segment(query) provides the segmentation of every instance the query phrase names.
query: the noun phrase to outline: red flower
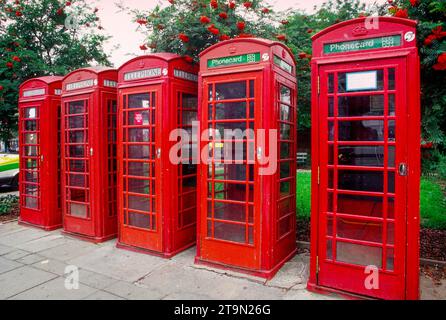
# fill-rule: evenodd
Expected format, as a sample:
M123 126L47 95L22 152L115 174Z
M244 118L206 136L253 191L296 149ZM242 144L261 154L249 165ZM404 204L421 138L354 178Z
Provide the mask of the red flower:
M446 64L446 52L441 54L440 54L437 60L438 62L438 63L442 64Z
M139 18L136 22L141 25L146 25L147 24L147 20L142 18L140 20Z
M228 5L230 9L235 9L236 5L236 3L232 1L230 1Z
M173 5L175 2L174 0L169 0L167 1Z
M148 46L152 49L155 49L157 47L156 43L152 43Z
M208 24L210 21L210 19L206 16L201 16L200 19L200 23L204 24Z
M22 12L18 11L17 10L15 14L17 17L21 17L23 15Z
M243 6L247 9L251 8L252 6L252 2L247 1L243 3Z
M230 38L228 35L224 34L222 35L221 35L219 39L222 41L229 40Z
M425 38L424 43L427 46L431 45L434 40L436 40L436 36L434 35L429 35L429 36Z
M280 22L284 25L287 25L289 23L288 20L283 20Z
M238 35L238 38L250 38L254 36L251 34L246 33L242 33Z
M0 86L0 91L3 91L4 89L4 88L1 84Z
M189 40L190 40L188 36L183 33L180 33L178 36L178 37L181 41L185 43L189 42Z
M265 14L269 13L270 10L269 9L265 7L265 8L262 9L262 12Z
M225 12L221 12L219 15L219 17L223 19L227 19L228 17L227 13Z
M432 30L433 35L436 39L440 40L445 37L446 37L446 32L443 32L442 26L440 26L442 25L438 26Z
M13 56L13 58L12 59L17 62L21 62L21 58L17 56Z
M309 34L313 33L313 29L308 29L307 32Z
M192 63L193 62L193 58L188 55L186 55L185 57L184 55L184 60L189 63Z
M144 44L140 46L140 49L144 51L148 49L146 45Z
M213 34L216 35L218 35L220 31L218 31L220 30L214 27L212 27L207 29Z
M210 4L212 8L217 9L218 8L218 4L217 0L211 0Z
M410 2L412 6L416 6L418 4L418 0L410 0Z
M164 29L164 25L160 24L158 24L157 27L158 30L163 30Z
M71 6L71 2L69 1L67 1L66 4L66 6Z
M59 16L63 14L64 12L65 11L61 8L59 8L56 13L58 14L56 15L60 15Z
M421 148L426 149L432 149L433 147L433 142L425 142L427 143L422 143L421 146Z
M404 18L408 19L408 10L406 9L400 9L395 13L395 17Z
M298 54L298 57L301 59L303 59L307 57L307 54L304 52L302 52Z
M238 29L239 30L244 30L245 28L245 22L241 21L239 21L239 23L238 21L236 25Z
M6 67L11 68L13 68L13 63L11 62L7 62L6 65Z
M94 13L97 13L99 10L97 7L94 9Z
M286 35L282 34L280 34L276 36L277 39L281 41L285 41L287 39Z

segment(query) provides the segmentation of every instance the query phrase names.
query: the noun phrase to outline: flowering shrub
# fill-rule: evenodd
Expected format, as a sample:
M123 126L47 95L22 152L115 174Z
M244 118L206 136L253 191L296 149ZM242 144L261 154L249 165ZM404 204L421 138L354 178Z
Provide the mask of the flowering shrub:
M149 47L155 52L167 51L183 55L197 61L199 53L204 49L218 42L236 38L250 37L254 36L272 39L286 40L276 34L275 27L278 23L279 19L273 9L266 6L262 0L253 1L239 0L165 0L164 4L149 11L133 10L123 7L134 15L134 19L141 31L147 35L147 43L141 44L141 50L145 50Z

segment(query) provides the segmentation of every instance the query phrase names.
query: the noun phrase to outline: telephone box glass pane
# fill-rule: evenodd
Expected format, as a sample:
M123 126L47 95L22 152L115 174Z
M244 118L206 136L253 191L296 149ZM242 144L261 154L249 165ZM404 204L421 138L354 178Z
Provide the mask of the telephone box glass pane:
M218 134L211 134L216 142L211 144L211 151L212 162L209 166L209 172L208 181L209 185L208 228L207 234L216 239L253 245L253 213L252 209L254 198L253 179L253 165L248 163L248 159L252 159L252 154L248 149L248 140L254 139L250 134L246 134L244 130L254 128L252 120L255 106L253 101L246 101L255 96L255 84L254 80L225 83L218 83L209 86L209 97L216 97L216 101L211 104L209 117L211 129L215 128ZM222 100L232 100L228 102L218 102ZM241 142L233 142L234 138ZM221 138L226 140L218 142ZM222 122L229 120L232 122Z
M156 94L149 92L124 96L123 116L123 166L124 170L123 187L123 196L124 222L131 226L152 230L156 228L155 213L155 199L151 196L155 194L155 130L155 116Z

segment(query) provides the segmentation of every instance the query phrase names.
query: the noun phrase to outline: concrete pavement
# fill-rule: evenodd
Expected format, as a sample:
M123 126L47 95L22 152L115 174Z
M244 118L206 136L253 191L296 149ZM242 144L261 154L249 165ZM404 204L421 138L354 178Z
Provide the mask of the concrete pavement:
M0 299L88 299L92 300L113 299L232 299L236 300L253 299L257 300L274 299L300 300L307 299L340 299L333 295L325 296L312 293L305 289L308 276L308 254L300 254L284 266L274 279L268 281L258 278L201 266L194 265L195 248L190 249L169 260L115 248L115 240L100 244L93 244L64 236L59 231L47 232L32 228L20 226L13 222L0 225ZM426 289L426 298L446 299L445 288L432 288L427 278L421 280ZM73 280L79 279L79 288L74 289Z

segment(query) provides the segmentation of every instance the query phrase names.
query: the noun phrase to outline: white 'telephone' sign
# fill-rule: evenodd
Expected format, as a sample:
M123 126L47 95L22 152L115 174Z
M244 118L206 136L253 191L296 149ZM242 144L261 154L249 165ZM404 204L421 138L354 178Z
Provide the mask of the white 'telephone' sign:
M377 71L369 71L365 72L346 73L346 91L350 91L373 90L377 90Z

